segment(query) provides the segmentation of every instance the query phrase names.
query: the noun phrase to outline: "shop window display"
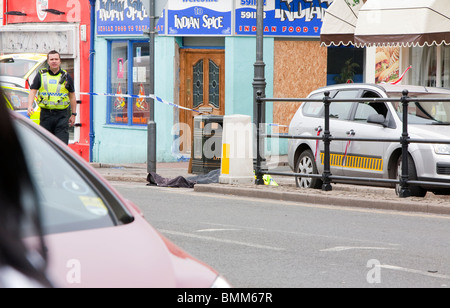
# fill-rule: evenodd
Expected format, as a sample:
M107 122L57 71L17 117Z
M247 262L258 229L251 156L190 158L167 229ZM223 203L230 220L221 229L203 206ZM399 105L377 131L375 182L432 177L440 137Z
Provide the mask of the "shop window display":
M145 97L132 98L119 96L122 95L135 95L146 96L150 94L148 90L149 78L149 49L148 42L122 41L110 41L109 63L110 67L110 83L108 88L109 92L118 95L113 97L109 97L109 106L108 110L109 116L109 123L114 124L141 125L147 124L149 117L149 99Z

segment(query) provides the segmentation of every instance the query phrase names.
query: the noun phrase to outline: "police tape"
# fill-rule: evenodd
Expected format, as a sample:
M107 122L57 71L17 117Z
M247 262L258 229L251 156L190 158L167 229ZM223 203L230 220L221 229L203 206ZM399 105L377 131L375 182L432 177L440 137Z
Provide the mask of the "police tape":
M181 106L171 102L169 102L155 95L142 95L120 94L101 93L89 92L78 92L79 95L98 96L114 97L127 98L132 98L143 99L148 98L153 99L161 103L177 108L185 110L192 111L197 113L201 113L200 111Z
M144 98L150 98L155 100L161 103L177 108L185 110L192 111L198 113L202 113L198 110L197 110L181 106L171 102L169 102L161 98L151 94L149 95L142 95L120 94L102 93L88 92L79 92L78 94L82 95L103 96L113 97L130 98L136 98L140 99ZM287 125L282 125L275 123L266 123L266 125L276 127L290 127Z
M134 98L141 99L150 98L155 100L161 103L177 108L195 112L197 113L201 113L200 111L181 106L165 100L152 94L148 95L142 95L120 94L102 93L90 92L75 92L75 94L79 94L81 96L102 96L111 97L130 98ZM47 93L45 94L59 96L64 95L60 93ZM30 89L24 89L20 88L21 91L25 91L29 93ZM11 87L12 89L16 87Z
M141 99L150 98L155 100L161 103L177 108L201 114L202 112L198 110L193 109L181 106L171 102L165 100L152 94L148 95L142 95L120 94L103 93L89 92L77 92L74 94L78 94L81 96L102 96L111 97L130 98L134 98ZM283 125L275 123L265 123L265 125L273 127L284 127L286 128L290 126L286 125ZM31 90L22 88L12 87L4 87L11 89L17 89L21 91L29 92ZM61 95L63 94L57 93L46 93L52 95Z
M103 93L89 92L75 92L81 96L102 96L109 97L130 98L143 99L148 98L156 100L156 101L167 105L173 107L201 114L201 111L181 106L171 102L169 102L155 95L149 94L151 95L143 95L121 94ZM276 127L288 127L288 125L282 125L275 123L266 123L266 125Z
M290 127L287 125L283 125L275 123L266 123L266 125L276 127Z

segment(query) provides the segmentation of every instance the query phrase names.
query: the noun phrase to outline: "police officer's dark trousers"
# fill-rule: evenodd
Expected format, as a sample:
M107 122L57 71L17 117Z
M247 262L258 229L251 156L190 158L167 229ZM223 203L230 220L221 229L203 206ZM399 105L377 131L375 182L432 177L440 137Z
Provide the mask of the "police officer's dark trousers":
M40 121L40 125L49 131L65 143L68 144L69 140L69 123L68 123L70 116L70 107L65 109L60 110L56 109L49 109L41 108Z

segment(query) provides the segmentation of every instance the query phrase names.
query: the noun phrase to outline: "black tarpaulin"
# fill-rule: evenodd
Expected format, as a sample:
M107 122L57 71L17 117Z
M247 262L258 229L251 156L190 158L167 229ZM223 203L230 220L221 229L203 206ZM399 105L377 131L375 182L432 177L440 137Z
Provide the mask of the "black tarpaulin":
M201 184L218 183L220 173L220 169L215 169L217 170L213 170L206 174L189 177L186 178L182 176L178 176L174 178L165 178L158 174L154 172L150 172L147 177L147 181L149 186L169 187L193 188L195 184Z

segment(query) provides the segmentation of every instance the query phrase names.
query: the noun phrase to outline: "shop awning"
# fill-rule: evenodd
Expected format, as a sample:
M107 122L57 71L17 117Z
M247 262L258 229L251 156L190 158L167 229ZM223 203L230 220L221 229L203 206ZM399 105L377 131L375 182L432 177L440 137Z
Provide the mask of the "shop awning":
M330 6L327 9L324 16L320 35L321 45L329 46L332 45L338 46L343 45L347 46L354 43L354 35L358 17L358 13L363 4L363 0L358 4L350 4L345 0L334 0Z
M385 45L416 46L450 44L450 2L446 0L368 0L359 11L355 34L355 45L360 47L365 46L380 46Z

